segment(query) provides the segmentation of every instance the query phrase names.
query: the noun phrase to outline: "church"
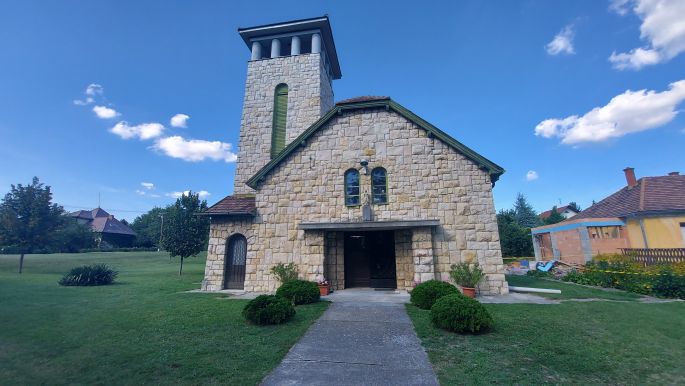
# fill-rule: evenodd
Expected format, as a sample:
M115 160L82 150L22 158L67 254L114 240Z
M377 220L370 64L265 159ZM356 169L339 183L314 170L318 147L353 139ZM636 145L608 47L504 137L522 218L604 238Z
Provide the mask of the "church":
M252 53L248 63L233 193L210 207L206 213L211 220L207 260L202 289L208 291L235 289L251 292L273 292L279 284L270 269L278 263L295 263L301 279L315 281L328 280L332 288L339 290L354 287L409 290L418 283L432 279L449 280L450 265L464 261L478 262L486 274L479 286L480 293L494 295L507 293L492 191L504 169L463 144L389 97L383 96L365 96L334 102L333 82L342 76L329 18L326 16L239 29L238 33Z

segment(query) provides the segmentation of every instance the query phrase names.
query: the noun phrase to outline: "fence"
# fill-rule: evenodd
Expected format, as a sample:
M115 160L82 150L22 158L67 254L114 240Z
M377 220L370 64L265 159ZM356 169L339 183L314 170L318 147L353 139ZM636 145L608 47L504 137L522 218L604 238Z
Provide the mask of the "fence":
M685 262L685 248L621 248L622 255L631 257L635 262L639 262L647 265L668 264L672 264Z

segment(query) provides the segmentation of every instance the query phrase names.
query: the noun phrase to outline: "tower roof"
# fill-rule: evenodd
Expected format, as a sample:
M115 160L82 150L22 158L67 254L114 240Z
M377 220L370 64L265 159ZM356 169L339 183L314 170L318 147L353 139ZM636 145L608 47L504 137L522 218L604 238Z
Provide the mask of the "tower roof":
M329 58L334 79L340 79L342 76L328 16L323 16L314 18L295 20L251 27L239 28L238 32L249 48L251 47L253 41L260 41L283 36L294 35L298 33L314 32L318 32L321 36L325 52Z

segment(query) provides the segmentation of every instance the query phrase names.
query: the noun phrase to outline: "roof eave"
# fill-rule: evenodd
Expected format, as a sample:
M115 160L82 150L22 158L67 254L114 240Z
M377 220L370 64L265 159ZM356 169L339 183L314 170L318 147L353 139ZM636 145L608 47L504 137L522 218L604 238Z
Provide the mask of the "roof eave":
M482 170L488 171L493 187L499 178L505 171L502 167L489 160L447 134L404 107L390 99L380 99L378 100L348 103L336 105L289 144L275 157L245 183L250 187L257 190L258 185L272 169L276 166L298 147L306 144L306 140L336 114L340 114L344 111L371 108L384 108L393 110L410 121L421 127L431 135L436 137L479 165Z

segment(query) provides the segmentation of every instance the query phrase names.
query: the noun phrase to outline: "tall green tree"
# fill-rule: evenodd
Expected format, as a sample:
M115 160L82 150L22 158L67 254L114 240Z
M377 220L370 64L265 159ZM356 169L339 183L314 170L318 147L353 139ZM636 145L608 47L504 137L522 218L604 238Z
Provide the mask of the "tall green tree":
M498 228L502 253L503 257L522 257L533 256L534 253L530 229L520 226L516 219L516 212L511 208L510 210L501 210L497 215Z
M155 247L162 248L160 244L162 228L162 216L168 217L167 213L172 206L169 206L165 208L155 207L146 213L135 218L130 227L137 233L136 241L136 245L145 248Z
M199 199L199 195L190 192L186 195L179 197L174 205L170 207L165 218L165 224L164 237L162 243L164 247L169 253L171 257L180 256L180 264L179 275L182 275L183 263L185 258L196 255L206 248L206 242L209 229L209 218L206 216L198 216L198 214L206 210L207 206L207 202Z
M541 221L532 206L527 200L525 196L521 193L518 193L514 206L514 212L515 218L518 224L525 228L533 228L537 226L541 225Z
M94 234L90 226L85 224L81 224L74 218L67 215L62 215L60 223L54 234L50 251L52 253L56 252L69 253L76 253L85 248L94 248L96 243Z
M52 197L51 188L39 182L38 178L34 177L31 184L26 186L20 185L13 185L0 204L0 244L17 247L20 253L19 274L23 272L24 255L38 248L47 248L53 240L55 232L62 222L61 216L64 212L61 206L52 203Z
M546 225L555 224L565 220L565 217L559 213L558 214L558 210L557 206L553 206L550 216L549 216L542 221Z

